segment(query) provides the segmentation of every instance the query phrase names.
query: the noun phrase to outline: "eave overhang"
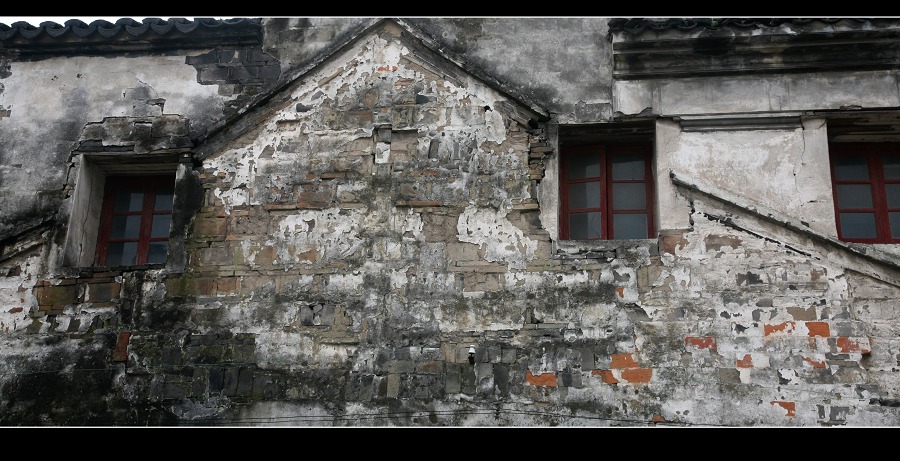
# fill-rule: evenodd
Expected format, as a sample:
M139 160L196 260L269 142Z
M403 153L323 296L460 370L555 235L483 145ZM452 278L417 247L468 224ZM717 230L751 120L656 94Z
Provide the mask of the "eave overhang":
M613 77L618 80L703 77L734 75L840 71L881 70L900 68L900 20L896 19L823 19L766 21L750 20L691 21L687 20L652 21L619 19L611 22L610 31L614 64Z

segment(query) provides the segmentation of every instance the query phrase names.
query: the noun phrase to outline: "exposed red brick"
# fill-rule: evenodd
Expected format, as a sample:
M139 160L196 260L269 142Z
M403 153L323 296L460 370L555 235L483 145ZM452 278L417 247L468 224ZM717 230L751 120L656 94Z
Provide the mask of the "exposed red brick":
M267 265L273 265L278 258L278 256L275 251L275 248L271 246L266 246L259 249L255 255L254 260L254 264Z
M83 301L88 302L97 303L108 302L119 299L119 295L121 290L121 284L113 282L114 283L93 283L87 284L86 299Z
M302 209L323 209L329 207L331 204L331 192L308 191L310 192L302 192L299 194L297 206Z
M864 345L860 344L863 342L860 338L856 338L846 337L842 336L837 338L836 344L840 352L860 352L864 354L867 354L871 352L869 348L868 349L868 344ZM869 341L864 341L867 343Z
M808 335L813 336L830 337L830 328L828 322L806 322L806 325L809 331Z
M651 419L651 421L656 423L660 422L664 422L666 421L661 415L655 414Z
M633 358L631 353L622 353L620 354L612 354L611 358L612 358L610 366L612 368L635 368L639 366L639 365Z
M211 236L224 236L226 233L226 218L205 217L203 218L195 218L194 225L194 232L196 235Z
M555 373L544 373L536 376L531 373L530 370L526 370L526 381L530 384L537 386L557 387L557 378Z
M803 357L803 360L811 364L813 367L818 368L826 368L826 362L824 361L818 361L808 357Z
M632 368L623 370L621 375L624 380L630 383L645 383L649 382L652 376L652 369L648 368Z
M12 307L14 308L11 308L6 312L11 313L15 313L22 312L24 308L20 307Z
M714 337L685 337L685 345L690 345L696 347L700 349L709 349L713 351L717 351L717 346L716 341Z
M300 208L297 204L264 204L262 208L268 211L277 210L292 210Z
M791 417L795 416L795 402L781 401L772 401L769 403L779 405L787 411L786 416Z
M794 322L785 322L778 324L764 324L764 335L767 336L779 332L789 332L793 331L795 326Z
M753 367L752 358L750 354L744 354L746 355L742 359L738 359L736 362L736 366L739 368L751 368Z
M624 297L624 288L622 287L617 287L615 290L619 297L622 298Z
M611 370L592 370L591 373L592 376L600 376L603 382L607 384L616 384L619 382L613 375Z
M116 362L123 362L127 361L127 347L130 339L131 333L126 331L127 332L119 332L117 340L113 353L112 361Z
M318 252L316 246L312 244L312 248L306 251L297 253L296 255L297 259L305 261L314 262L318 261Z
M216 290L217 294L236 294L238 291L237 277L225 277L217 279L216 284Z

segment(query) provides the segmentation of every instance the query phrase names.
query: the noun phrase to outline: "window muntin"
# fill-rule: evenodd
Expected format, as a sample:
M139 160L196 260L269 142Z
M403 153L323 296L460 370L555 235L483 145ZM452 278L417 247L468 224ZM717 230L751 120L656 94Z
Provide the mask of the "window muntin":
M839 239L850 242L869 243L900 243L900 143L844 143L831 145L831 169L837 230Z
M150 264L163 264L166 260L173 205L174 176L127 176L107 178L103 206L101 213L97 247L97 264L103 266L124 266Z
M560 189L561 197L560 227L562 240L607 240L654 238L651 146L623 145L591 145L562 148Z

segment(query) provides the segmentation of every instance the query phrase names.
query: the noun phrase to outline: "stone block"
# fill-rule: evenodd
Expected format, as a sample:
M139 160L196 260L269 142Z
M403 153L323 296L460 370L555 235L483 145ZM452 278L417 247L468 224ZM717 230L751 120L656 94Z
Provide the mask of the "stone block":
M462 370L464 366L463 364L455 363L447 363L445 367L444 382L445 384L444 389L447 394L455 394L461 392L461 382ZM468 367L468 364L464 365Z
M399 396L400 388L400 375L392 373L387 376L387 382L386 397L391 398L396 398Z

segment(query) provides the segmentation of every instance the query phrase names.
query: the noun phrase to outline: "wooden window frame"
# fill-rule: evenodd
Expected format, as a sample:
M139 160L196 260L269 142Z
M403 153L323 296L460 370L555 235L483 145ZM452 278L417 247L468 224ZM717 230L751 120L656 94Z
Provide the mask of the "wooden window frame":
M578 239L581 240L617 240L613 224L614 220L610 219L614 214L647 213L647 238L656 238L655 219L655 199L652 160L652 145L634 144L592 144L588 145L565 147L561 149L559 190L560 196L560 205L559 224L561 240L570 240L569 214L576 212L597 211L601 212L601 234L600 238ZM612 166L612 155L607 151L613 147L617 153L634 153L642 155L644 159L644 178L639 180L613 180L609 178ZM613 184L625 182L645 184L646 203L644 208L612 211L613 192ZM599 207L574 210L570 209L569 200L569 185L581 182L597 182L601 183L602 199ZM592 153L600 155L601 176L569 180L568 175L568 163L574 155L585 155Z
M900 143L832 143L829 148L830 153L829 160L835 216L836 228L839 240L849 242L859 243L890 244L900 243L900 238L892 238L891 234L889 212L900 212L898 207L889 208L887 204L886 184L900 184L900 179L885 179L882 158L886 156L900 156ZM850 238L843 235L840 217L842 212L854 212L852 211L870 212L874 214L877 237L873 238ZM869 208L840 208L838 201L837 186L842 184L868 184L872 193L873 206ZM867 159L869 178L865 180L837 180L835 176L834 160L840 156L863 157Z
M167 214L172 215L174 210L154 210L157 193L162 192L174 193L175 175L151 175L149 176L113 176L106 178L98 235L96 257L96 265L101 266L108 266L107 262L109 243L137 241L137 251L134 266L147 265L150 242L168 242L170 238L169 232L165 237L152 237L151 233L154 216ZM140 215L139 235L135 238L122 238L114 239L110 237L113 217L123 215ZM126 187L132 188L139 185L143 190L143 199L141 211L127 212L114 211L115 197ZM164 265L165 261L151 265Z

